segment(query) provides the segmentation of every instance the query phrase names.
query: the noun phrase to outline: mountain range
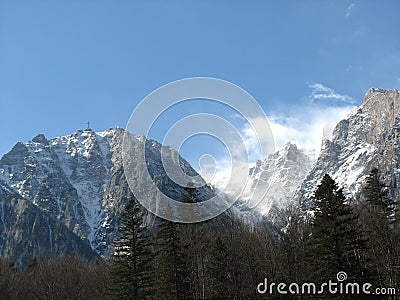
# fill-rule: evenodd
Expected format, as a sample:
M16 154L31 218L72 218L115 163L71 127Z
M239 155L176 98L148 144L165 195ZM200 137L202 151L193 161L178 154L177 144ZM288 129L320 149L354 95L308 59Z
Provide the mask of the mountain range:
M119 217L127 200L133 196L125 177L121 154L124 129L116 128L97 133L88 128L69 135L48 139L41 133L25 144L20 142L0 159L0 256L8 258L20 266L26 266L38 253L55 255L77 253L89 260L108 255L119 225ZM245 215L267 216L271 208L283 208L292 203L300 204L301 208L308 209L313 192L325 173L330 174L344 190L349 198L360 194L365 178L374 166L381 170L384 182L390 186L390 196L397 200L397 188L399 177L400 148L398 144L398 137L400 118L400 96L397 90L370 89L365 95L364 103L336 125L331 136L324 135L320 152L316 162L309 157L306 151L289 142L276 152L256 162L249 172L250 179L240 200L235 203L235 210ZM141 136L138 140L145 144L148 170L153 180L162 192L174 199L186 193L186 189L171 180L162 166L161 154L163 149L179 158L182 170L191 177L199 174L173 149ZM257 185L265 185L267 191L261 203L254 209L250 209L247 204ZM217 189L205 183L197 192L199 200L206 200L217 194ZM146 189L141 173L136 172L134 189ZM146 224L155 223L155 216L148 212L145 220Z

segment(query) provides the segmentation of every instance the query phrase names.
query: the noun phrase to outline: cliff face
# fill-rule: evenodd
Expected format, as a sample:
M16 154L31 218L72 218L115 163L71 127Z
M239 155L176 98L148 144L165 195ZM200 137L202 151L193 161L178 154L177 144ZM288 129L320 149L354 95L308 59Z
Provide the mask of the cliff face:
M324 139L320 155L298 190L295 199L306 209L309 205L309 199L325 173L329 174L344 188L344 192L349 196L355 196L359 194L367 176L373 167L379 168L383 175L382 180L391 187L391 196L395 199L399 196L397 191L400 167L399 129L400 121L400 91L394 90L370 89L366 94L362 105L350 113L348 117L337 124L330 139Z
M31 262L33 257L38 254L67 255L75 252L90 261L99 256L92 249L88 241L81 238L68 229L64 224L41 210L29 201L23 198L2 182L0 180L0 250L1 256L8 258L12 261L19 267L25 267Z

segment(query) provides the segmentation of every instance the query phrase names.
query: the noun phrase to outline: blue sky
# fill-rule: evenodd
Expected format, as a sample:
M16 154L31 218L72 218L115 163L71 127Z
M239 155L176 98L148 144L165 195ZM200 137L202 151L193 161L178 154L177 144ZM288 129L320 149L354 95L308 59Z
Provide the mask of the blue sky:
M153 90L171 81L194 76L208 76L228 80L247 90L261 105L274 124L278 146L289 138L306 147L314 147L320 137L310 138L324 122L336 120L353 106L361 104L363 95L370 87L395 88L400 89L400 3L396 1L236 1L229 0L177 1L172 0L128 1L0 1L0 155L4 154L18 141L26 141L43 132L48 138L68 134L85 127L88 120L94 130L99 131L116 126L125 127L131 113L140 100ZM197 148L188 146L185 151L190 160L196 158L189 155ZM184 113L182 109L175 117ZM156 130L154 137L159 138Z

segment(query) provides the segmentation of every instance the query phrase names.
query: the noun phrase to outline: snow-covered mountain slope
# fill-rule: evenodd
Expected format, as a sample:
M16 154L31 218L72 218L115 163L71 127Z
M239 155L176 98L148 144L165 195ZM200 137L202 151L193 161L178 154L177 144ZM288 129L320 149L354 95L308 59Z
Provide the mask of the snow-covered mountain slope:
M360 191L370 170L374 167L379 168L383 175L383 179L391 188L391 196L396 200L400 166L399 129L400 121L400 95L398 90L370 89L366 94L362 105L350 113L348 117L337 124L330 139L324 139L320 155L296 194L295 201L299 201L303 208L309 207L311 195L326 172L330 174L344 190L348 196L356 196Z
M249 211L248 206L252 207L255 205L254 209L263 215L267 215L272 207L277 208L281 208L287 206L292 199L294 194L298 187L303 181L312 164L311 158L302 150L298 149L296 145L291 143L287 143L281 149L262 160L257 161L254 167L249 170L250 174L249 180L245 188L241 199L238 203L242 211Z
M91 129L79 130L70 135L47 140L41 133L26 144L18 143L6 154L0 159L0 178L11 191L26 200L45 215L62 224L81 239L88 241L93 249L100 255L106 255L115 236L119 223L119 216L127 200L133 197L126 180L122 164L121 149L124 129L116 128L95 134ZM163 192L173 198L185 193L184 187L178 185L166 176L166 171L162 168L161 153L162 145L152 140L147 140L143 137L137 137L146 145L146 162L152 178L156 181ZM213 190L208 184L198 189L199 200L206 200L214 195ZM180 162L183 172L189 175L198 175L184 159L180 158ZM135 187L139 189L147 189L138 173ZM4 243L0 239L0 256L5 253ZM8 213L5 206L0 206L0 215ZM149 214L147 222L151 222L153 217ZM169 153L174 152L172 148L166 147ZM0 199L0 203L4 203L4 199Z

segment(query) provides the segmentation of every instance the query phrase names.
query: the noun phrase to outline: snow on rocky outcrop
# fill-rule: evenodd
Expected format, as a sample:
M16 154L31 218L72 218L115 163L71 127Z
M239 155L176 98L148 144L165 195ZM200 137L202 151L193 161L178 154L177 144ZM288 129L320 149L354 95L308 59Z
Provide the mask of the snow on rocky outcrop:
M267 215L271 208L281 208L287 206L292 199L295 192L298 187L302 182L311 166L312 162L310 157L306 154L304 150L298 149L296 145L291 143L287 143L281 149L262 160L258 160L253 168L249 169L249 181L238 204L242 211L249 210L247 203L253 195L255 188L266 192L258 204L254 209L263 215Z
M331 138L324 141L318 158L298 190L295 198L305 208L309 207L312 194L326 172L330 174L344 190L348 197L358 195L370 171L374 167L379 168L383 175L383 179L391 188L391 196L396 200L400 166L399 132L400 118L400 96L399 91L378 89L371 88L365 95L363 104L351 112L346 119L339 122L334 129Z

